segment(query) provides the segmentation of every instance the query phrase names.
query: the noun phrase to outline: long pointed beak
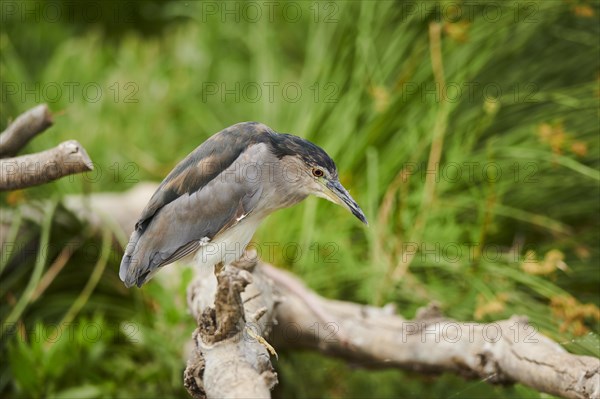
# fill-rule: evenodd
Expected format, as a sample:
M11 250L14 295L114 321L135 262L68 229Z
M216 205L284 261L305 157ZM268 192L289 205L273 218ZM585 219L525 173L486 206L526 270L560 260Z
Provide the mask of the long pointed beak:
M330 191L331 195L328 195L328 199L337 204L342 206L347 209L362 222L366 225L368 225L368 222L363 212L360 207L343 186L337 181L327 181L326 186Z

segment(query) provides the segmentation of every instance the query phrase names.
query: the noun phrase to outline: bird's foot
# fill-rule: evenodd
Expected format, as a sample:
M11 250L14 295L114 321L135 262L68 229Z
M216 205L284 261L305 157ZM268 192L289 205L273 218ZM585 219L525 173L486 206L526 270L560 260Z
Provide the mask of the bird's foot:
M266 348L271 355L275 356L278 361L278 355L276 351L273 346L268 343L265 338L257 334L250 328L246 326L245 329L246 333L251 337L256 340Z

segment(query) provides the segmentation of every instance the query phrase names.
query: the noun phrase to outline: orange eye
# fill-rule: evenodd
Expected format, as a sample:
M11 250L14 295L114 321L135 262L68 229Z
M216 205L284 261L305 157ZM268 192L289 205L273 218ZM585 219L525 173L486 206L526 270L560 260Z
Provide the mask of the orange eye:
M313 168L312 171L313 176L318 177L316 178L323 177L324 175L324 173L322 169L317 168Z

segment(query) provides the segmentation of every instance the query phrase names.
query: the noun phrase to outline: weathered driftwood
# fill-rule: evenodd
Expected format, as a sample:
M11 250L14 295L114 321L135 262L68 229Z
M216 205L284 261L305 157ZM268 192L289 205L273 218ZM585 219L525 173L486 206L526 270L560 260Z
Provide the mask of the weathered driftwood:
M278 300L270 284L264 277L256 278L259 273L252 273L256 262L245 260L237 263L236 266L228 265L217 273L216 284L210 273L204 273L195 279L188 289L188 305L197 321L198 327L193 336L196 347L184 374L184 385L193 397L198 398L270 398L270 389L277 383L277 376L270 361L268 343L261 343L260 336L269 333L269 321L274 320L274 311Z
M405 320L394 314L391 308L379 308L319 298L322 308L334 317L332 327L342 329L350 339L350 345L345 345L331 333L331 328L315 329L315 317L307 309L300 297L284 293L283 299L275 314L279 323L272 333L274 343L296 348L301 347L316 349L325 354L337 356L368 367L394 367L424 372L452 371L468 377L483 379L488 382L508 384L518 382L532 387L538 390L568 398L598 398L600 394L600 359L587 356L579 356L568 353L561 346L539 332L523 317L515 316L510 319L486 324L462 322L442 317L434 307L420 312L415 320ZM263 264L258 268L270 276L273 266ZM285 328L292 324L299 333L290 338L290 333ZM276 273L287 273L278 269Z
M51 114L46 104L42 104L27 111L21 115L0 134L0 159L0 175L0 191L20 189L49 182L68 175L93 170L92 162L84 148L75 140L66 141L52 149L38 153L11 158L4 158L16 154L29 140L49 127L53 123Z
M49 109L46 104L41 104L25 112L18 117L7 127L5 131L0 134L0 158L4 158L16 155L32 138L46 129L54 123Z
M268 397L268 389L276 380L269 361L265 338L276 348L309 348L371 368L398 368L427 373L454 372L469 378L478 378L490 383L509 384L519 382L541 391L568 398L598 398L600 394L600 360L594 357L573 355L565 351L561 346L540 333L522 316L487 324L462 322L442 317L434 306L426 309L413 320L406 320L394 314L392 306L381 308L325 299L308 289L295 276L259 261L253 268L247 259L245 268L227 267L218 275L219 285L207 283L212 278L206 273L189 287L188 298L191 310L200 325L194 336L197 346L186 370L186 386L193 397ZM305 298L316 301L324 314L329 315L327 321L315 313ZM255 334L244 334L245 328L252 328ZM219 325L229 326L220 331Z
M68 175L80 173L93 170L92 162L84 148L76 140L70 140L64 142L53 148L42 152L12 158L0 159L0 190L13 190L46 183Z

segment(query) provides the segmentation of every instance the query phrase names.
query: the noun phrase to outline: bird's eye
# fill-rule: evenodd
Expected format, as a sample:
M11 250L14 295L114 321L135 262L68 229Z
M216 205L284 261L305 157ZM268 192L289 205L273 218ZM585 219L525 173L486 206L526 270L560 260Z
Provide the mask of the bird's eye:
M313 168L312 171L313 176L319 178L324 176L324 173L322 169L317 168Z

